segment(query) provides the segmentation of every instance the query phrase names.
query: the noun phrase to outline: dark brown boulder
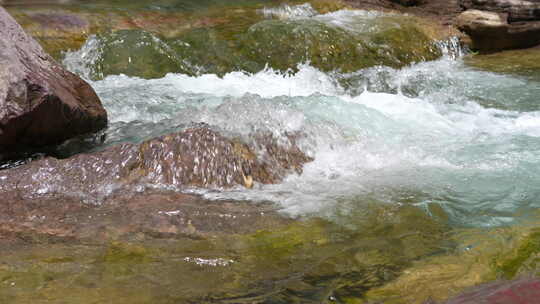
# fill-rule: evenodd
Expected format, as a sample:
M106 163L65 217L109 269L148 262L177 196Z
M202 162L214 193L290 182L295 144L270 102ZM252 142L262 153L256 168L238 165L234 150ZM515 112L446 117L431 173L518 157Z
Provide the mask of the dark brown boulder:
M400 4L404 6L412 6L420 4L423 1L421 0L393 0L391 1Z
M464 8L482 10L500 13L504 13L510 23L518 21L525 21L540 20L540 0L461 0L461 4Z
M81 134L98 131L107 125L107 114L95 92L87 83L74 74L67 71L46 54L38 43L26 34L20 26L4 9L0 7L0 159L11 153L25 149L60 143L68 138Z
M460 14L457 18L457 27L471 37L471 48L485 53L509 49L525 48L534 46L540 43L540 21L534 22L528 22L508 23L503 14L494 12L471 9Z

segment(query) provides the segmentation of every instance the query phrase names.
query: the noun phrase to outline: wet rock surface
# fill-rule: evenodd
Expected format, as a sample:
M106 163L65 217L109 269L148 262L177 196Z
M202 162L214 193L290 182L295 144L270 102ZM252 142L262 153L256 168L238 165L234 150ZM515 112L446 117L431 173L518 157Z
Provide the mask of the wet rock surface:
M148 184L175 187L230 187L240 185L252 187L254 182L266 184L279 182L286 174L293 172L301 172L303 163L311 161L295 144L295 136L290 136L289 146L280 146L272 136L257 135L256 147L250 147L239 140L227 138L205 126L188 128L184 131L149 140L139 145L129 144L118 145L104 151L90 154L80 154L65 160L46 158L17 168L0 171L0 193L14 195L29 199L41 195L70 194L97 202L120 188Z
M198 196L163 190L148 190L143 193L132 193L125 191L109 197L100 205L90 205L79 199L60 194L38 197L30 201L23 197L11 196L3 196L0 200L0 244L33 243L100 243L115 239L160 238L171 239L185 238L198 239L219 235L243 233L253 233L260 229L268 229L276 225L290 224L291 219L279 215L272 204L257 204L250 202L224 201L208 201Z
M4 9L0 7L0 142L0 160L4 156L29 147L36 147L58 143L76 135L96 131L107 126L107 115L99 99L92 88L85 82L77 76L65 70L43 51L37 42L25 34L23 30Z
M535 80L540 79L540 49L536 48L529 48L531 49L515 50L510 50L489 54L469 56L464 58L465 63L476 68L499 73L523 76L528 79Z
M523 278L515 280L491 283L475 288L469 292L465 293L446 302L443 303L447 304L514 304L518 303L527 304L532 304L537 303L540 298L540 279L536 278Z

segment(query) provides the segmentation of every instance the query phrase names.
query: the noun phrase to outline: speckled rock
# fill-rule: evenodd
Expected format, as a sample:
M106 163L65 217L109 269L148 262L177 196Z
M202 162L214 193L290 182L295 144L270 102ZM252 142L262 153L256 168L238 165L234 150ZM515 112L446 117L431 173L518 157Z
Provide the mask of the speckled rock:
M118 145L104 151L90 154L80 154L65 160L46 158L16 168L0 171L0 195L13 195L30 200L36 197L59 194L84 198L91 203L99 203L119 189L124 190L149 185L180 188L193 186L209 188L218 187L231 187L240 185L250 188L256 182L266 184L280 182L288 173L301 172L303 164L311 160L295 144L295 138L291 135L288 146L282 146L270 135L256 135L257 147L251 147L236 139L230 139L203 125L146 141L139 145L129 144Z

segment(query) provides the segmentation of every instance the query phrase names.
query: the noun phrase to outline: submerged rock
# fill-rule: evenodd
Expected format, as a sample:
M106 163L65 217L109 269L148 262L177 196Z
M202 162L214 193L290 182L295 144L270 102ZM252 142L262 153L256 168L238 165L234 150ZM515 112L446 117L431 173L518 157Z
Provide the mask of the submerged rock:
M239 185L251 187L254 182L266 184L278 182L290 172L301 172L303 163L311 161L296 145L294 136L289 136L289 144L285 146L281 145L271 136L257 136L257 147L251 147L238 140L231 140L204 126L187 129L181 132L146 141L139 145L129 144L118 145L104 151L90 154L81 154L65 160L46 158L17 168L0 171L0 193L13 193L28 198L44 195L69 194L78 197L82 197L91 202L98 202L118 189L123 189L127 187L148 184L169 187L231 187Z
M4 9L0 7L0 158L23 149L59 143L73 136L85 133L98 131L107 125L107 114L95 92L88 84L74 74L65 70L44 52L37 42L25 34L23 30Z
M532 304L537 303L540 298L540 279L534 278L523 278L512 281L506 281L487 284L476 288L444 303L447 304L518 304Z
M220 75L235 71L258 72L268 67L281 72L295 72L299 64L307 63L323 71L334 71L350 72L378 65L384 65L398 68L416 62L436 59L442 55L430 33L438 31L425 22L409 17L362 11L357 12L343 10L329 15L276 17L258 22L254 17L248 21L239 20L227 27L216 27L196 28L184 32L173 38L162 37L140 30L124 30L106 34L101 34L91 37L80 51L66 59L66 64L71 66L74 62L81 61L78 66L86 66L91 78L100 79L108 75L121 74L146 78L159 78L170 72L183 73L190 75L209 73Z
M30 297L46 296L50 299L79 297L77 303L91 303L108 297L128 304L133 298L132 284L153 286L153 292L144 291L149 303L184 303L222 303L226 302L243 303L315 303L361 303L366 291L393 280L411 261L437 252L437 247L445 243L444 237L447 228L430 218L422 209L410 206L363 205L362 216L351 216L351 221L344 225L320 218L296 220L280 216L272 205L229 201L207 201L196 196L157 190L143 193L114 195L103 206L88 206L77 201L57 198L0 204L0 253L2 260L0 275L8 287L0 289L0 300L11 299L10 303L27 303ZM15 282L17 288L11 288L10 282ZM114 288L109 296L111 283Z
M184 70L181 58L167 43L155 35L142 30L121 30L116 32L99 35L94 49L89 51L95 52L95 58L90 63L91 77L94 79L101 79L107 75L113 75L124 74L130 76L136 76L146 78L159 78L170 72L178 72Z
M210 201L195 195L155 189L138 193L122 192L108 198L99 206L86 204L80 199L61 194L30 200L16 196L3 196L0 200L0 245L17 242L30 243L47 243L64 242L77 243L83 241L89 243L101 243L116 239L145 238L166 238L170 239L185 238L200 239L221 235L241 233L254 233L260 229L269 229L278 225L289 224L291 220L276 213L274 206L249 202L227 201Z
M509 50L491 54L475 55L465 57L465 63L476 68L499 73L518 75L527 77L533 79L540 79L540 49L534 48L521 50Z
M16 10L12 8L9 11L17 22L23 27L26 32L39 42L46 52L54 58L57 59L61 58L63 51L79 49L85 42L90 32L94 30L95 24L91 23L86 16L59 9L55 10Z

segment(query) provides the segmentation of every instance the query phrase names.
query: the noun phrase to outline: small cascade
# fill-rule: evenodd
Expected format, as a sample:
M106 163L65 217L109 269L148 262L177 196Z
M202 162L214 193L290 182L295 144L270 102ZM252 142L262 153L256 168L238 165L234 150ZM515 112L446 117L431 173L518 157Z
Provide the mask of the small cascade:
M459 39L459 38L454 36L448 39L436 42L436 46L440 49L443 55L452 59L457 59L462 57L467 54L468 50L464 48Z

